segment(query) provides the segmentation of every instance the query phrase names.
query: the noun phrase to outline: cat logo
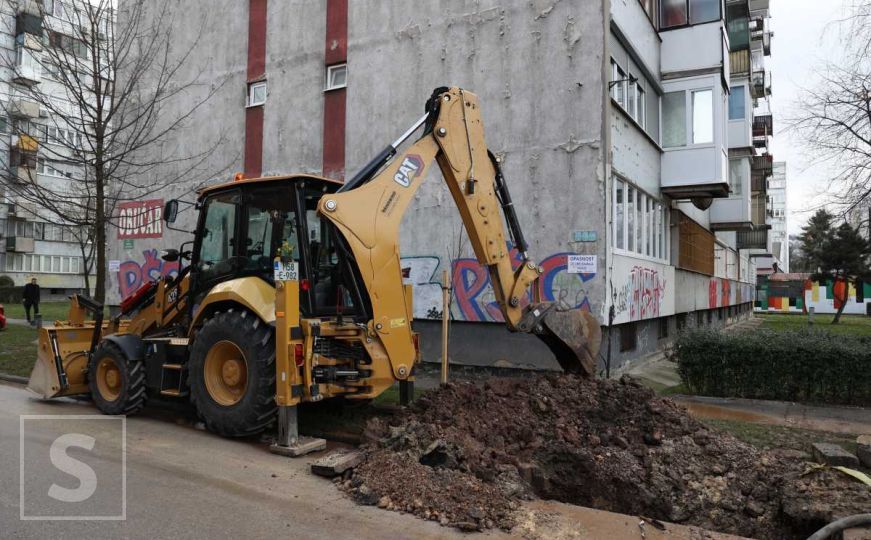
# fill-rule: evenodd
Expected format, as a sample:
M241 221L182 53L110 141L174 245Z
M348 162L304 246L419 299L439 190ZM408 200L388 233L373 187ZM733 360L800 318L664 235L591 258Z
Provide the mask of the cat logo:
M415 178L422 172L424 167L423 160L417 155L412 154L405 157L394 177L395 182L404 187L409 187L414 178Z

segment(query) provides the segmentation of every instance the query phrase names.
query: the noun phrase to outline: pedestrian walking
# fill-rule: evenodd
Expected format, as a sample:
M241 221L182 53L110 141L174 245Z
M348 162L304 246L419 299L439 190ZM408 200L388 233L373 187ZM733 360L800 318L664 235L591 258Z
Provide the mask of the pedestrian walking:
M30 282L24 286L23 298L23 302L28 323L35 324L31 319L31 307L34 311L34 319L39 316L40 288L35 277L33 277Z

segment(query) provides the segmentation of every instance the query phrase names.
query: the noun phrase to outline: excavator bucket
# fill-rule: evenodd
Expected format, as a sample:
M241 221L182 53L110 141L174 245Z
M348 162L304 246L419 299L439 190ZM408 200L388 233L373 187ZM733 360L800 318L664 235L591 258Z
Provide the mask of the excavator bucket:
M545 305L540 308L544 312L533 331L552 351L563 370L567 372L581 375L588 378L595 377L598 354L602 338L601 329L598 322L590 312L576 309L561 310L554 305Z

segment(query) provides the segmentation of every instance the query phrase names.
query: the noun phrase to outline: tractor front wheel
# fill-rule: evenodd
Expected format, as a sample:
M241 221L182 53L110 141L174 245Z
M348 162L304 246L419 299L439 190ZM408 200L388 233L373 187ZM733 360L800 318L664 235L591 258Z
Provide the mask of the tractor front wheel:
M195 337L190 356L189 369L191 400L210 431L229 437L249 436L261 432L274 420L277 408L275 402L275 343L273 329L250 312L242 310L217 313L204 324Z
M92 398L98 409L105 414L112 415L129 415L137 413L144 407L146 400L146 385L145 368L142 361L128 358L118 346L110 341L103 341L95 350L89 362L88 369L88 383Z

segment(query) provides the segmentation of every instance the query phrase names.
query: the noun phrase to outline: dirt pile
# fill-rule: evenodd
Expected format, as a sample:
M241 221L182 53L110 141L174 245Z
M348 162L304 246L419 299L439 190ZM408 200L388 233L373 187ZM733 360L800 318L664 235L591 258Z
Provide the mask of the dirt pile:
M756 538L781 538L790 536L782 509L784 485L798 477L802 464L765 454L727 434L712 431L689 416L683 408L627 378L617 381L587 381L566 374L515 379L493 379L481 385L455 383L422 397L411 411L390 421L375 418L367 428L367 459L341 486L361 502L406 512L466 529L511 528L518 499L538 497L702 527Z

